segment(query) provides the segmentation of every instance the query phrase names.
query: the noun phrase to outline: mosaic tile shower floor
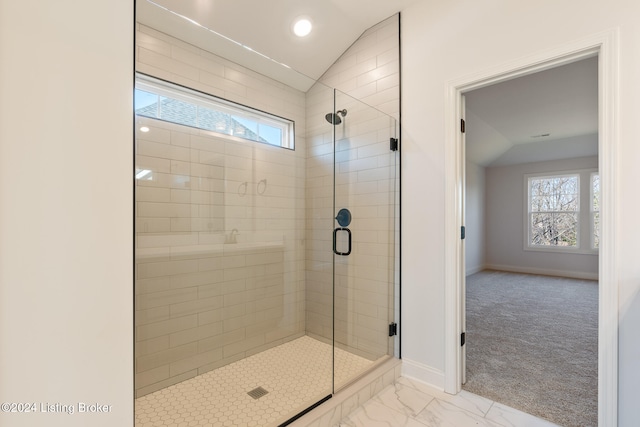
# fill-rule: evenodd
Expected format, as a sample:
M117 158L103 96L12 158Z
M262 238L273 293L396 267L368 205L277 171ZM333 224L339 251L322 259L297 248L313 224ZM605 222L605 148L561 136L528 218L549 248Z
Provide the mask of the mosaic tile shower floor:
M196 426L276 426L329 394L331 390L332 346L309 337L305 336L217 369L136 399L135 406L135 427L173 426L179 427ZM336 378L337 387L369 369L374 362L336 348L335 352ZM258 399L253 398L246 393L258 387L263 387L269 393Z

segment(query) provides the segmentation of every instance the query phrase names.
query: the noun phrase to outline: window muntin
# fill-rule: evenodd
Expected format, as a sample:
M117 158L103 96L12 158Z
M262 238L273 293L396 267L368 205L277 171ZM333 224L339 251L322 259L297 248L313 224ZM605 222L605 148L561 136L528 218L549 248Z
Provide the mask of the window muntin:
M148 77L139 75L136 80L135 99L134 109L137 115L148 117L214 132L229 137L263 143L290 149L294 149L294 122L280 117L175 85Z
M557 248L575 249L579 247L580 182L579 174L569 174L565 175L528 177L528 246L532 248L552 247Z
M590 202L591 216L591 248L595 250L599 249L600 231L600 180L598 171L591 174L590 196L591 204Z

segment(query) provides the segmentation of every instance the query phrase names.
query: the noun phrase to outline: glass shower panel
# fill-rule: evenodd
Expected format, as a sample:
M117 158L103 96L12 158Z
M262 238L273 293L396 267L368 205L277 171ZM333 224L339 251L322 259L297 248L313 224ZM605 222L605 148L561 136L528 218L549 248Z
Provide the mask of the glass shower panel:
M198 420L214 425L247 425L258 419L258 425L279 425L326 398L394 352L394 338L388 337L389 323L394 322L394 286L398 286L398 183L397 152L389 151L389 139L396 137L396 120L371 107L290 69L275 73L293 86L212 54L201 40L210 40L210 46L227 43L224 38L149 1L139 1L137 7L139 51L154 51L153 57L164 55L166 45L190 58L197 53L199 58L188 65L215 83L180 78L176 83L188 81L195 91L210 92L210 88L247 86L245 91L224 91L229 100L294 121L295 144L283 144L286 131L272 121L249 122L236 115L221 121L214 111L199 107L195 119L189 106L147 93L135 107L143 109L136 118L136 313L135 354L136 426L152 425L160 414L176 419L199 411ZM150 64L138 59L139 72L175 76L164 64ZM162 28L189 28L180 41ZM272 62L263 71L270 73Z
M260 419L260 425L280 424L332 393L332 346L306 336L305 289L305 190L305 134L299 135L295 150L243 140L156 119L137 116L136 145L136 401L137 421L143 425L144 414L161 412L177 400L182 402L176 413L187 412L191 404L202 403L210 414L227 414L221 422Z
M394 338L389 336L390 324L394 322L394 289L396 278L396 199L397 151L392 151L391 140L396 138L397 127L395 119L343 93L336 91L334 112L340 118L334 120L335 154L335 193L333 235L335 326L335 388L338 389L369 369L378 361L394 355Z
M333 393L333 350L334 336L333 299L333 265L331 232L333 223L334 159L333 126L325 117L334 110L334 90L319 83L315 83L306 94L306 202L305 206L307 231L305 239L306 273L306 335L316 343L321 343L323 351L328 350L328 358L323 358L323 362L329 362L318 367L329 374L329 390Z

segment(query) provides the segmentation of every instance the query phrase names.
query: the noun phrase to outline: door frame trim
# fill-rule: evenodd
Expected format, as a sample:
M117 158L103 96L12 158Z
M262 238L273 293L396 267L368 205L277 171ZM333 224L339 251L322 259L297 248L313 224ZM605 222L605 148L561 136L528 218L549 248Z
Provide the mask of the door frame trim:
M616 172L618 146L619 76L619 29L612 29L533 55L529 56L465 77L447 82L445 106L445 236L445 271L445 391L454 394L461 390L461 361L462 353L459 339L462 326L462 307L463 290L461 285L465 272L459 235L463 212L462 208L464 155L459 127L462 95L469 91L598 55L599 61L598 85L599 103L599 126L598 159L602 193L599 269L598 384L598 426L617 426L618 376L618 281L616 258L618 237L616 223L617 209L620 198Z

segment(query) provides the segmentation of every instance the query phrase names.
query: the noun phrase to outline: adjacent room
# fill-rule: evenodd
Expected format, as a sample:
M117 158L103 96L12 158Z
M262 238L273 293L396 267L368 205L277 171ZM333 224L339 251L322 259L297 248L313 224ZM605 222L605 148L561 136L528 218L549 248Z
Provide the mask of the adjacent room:
M466 381L463 388L564 426L597 426L598 300L598 263L600 190L598 168L598 57L593 57L466 93L466 201L465 205L466 305Z

